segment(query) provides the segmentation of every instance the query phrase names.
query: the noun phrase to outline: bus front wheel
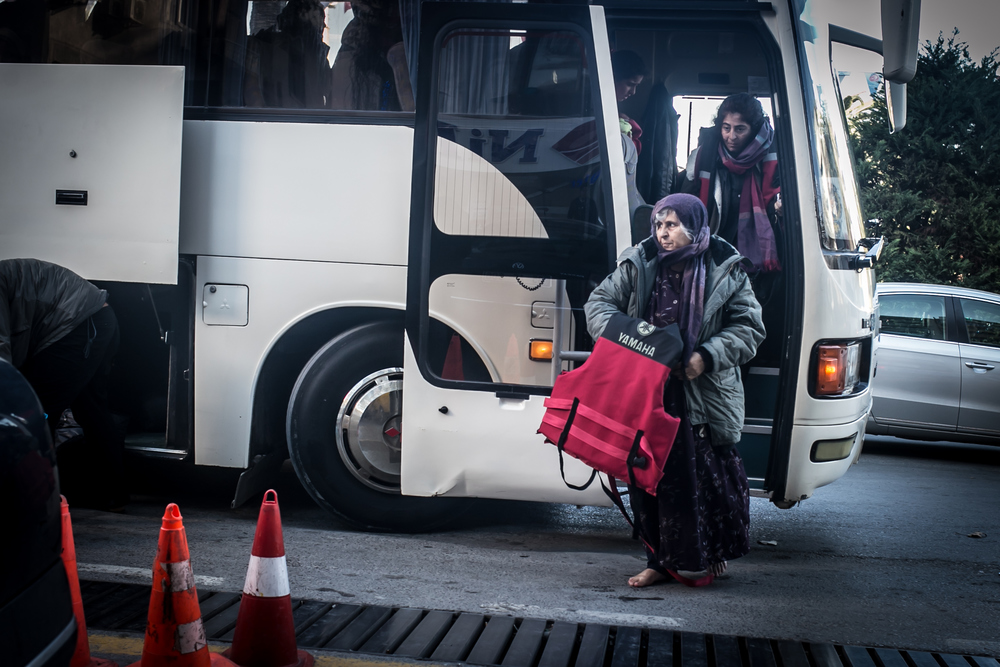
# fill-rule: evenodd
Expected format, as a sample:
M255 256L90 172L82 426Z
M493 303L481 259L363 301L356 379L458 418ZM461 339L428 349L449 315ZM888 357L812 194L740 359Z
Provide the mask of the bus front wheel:
M366 324L341 334L322 347L303 368L292 392L287 413L286 432L290 457L296 473L306 490L320 506L354 527L371 530L416 531L427 530L440 526L460 511L465 502L458 499L406 497L400 494L402 376L403 332L384 324Z

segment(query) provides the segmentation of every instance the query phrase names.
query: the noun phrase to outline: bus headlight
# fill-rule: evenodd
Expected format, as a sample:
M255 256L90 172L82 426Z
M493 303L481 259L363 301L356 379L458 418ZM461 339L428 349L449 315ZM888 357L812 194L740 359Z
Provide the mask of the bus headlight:
M813 396L839 396L852 393L858 385L860 380L861 360L861 345L858 341L853 343L823 344L816 346L813 355L813 365L815 372L813 388Z

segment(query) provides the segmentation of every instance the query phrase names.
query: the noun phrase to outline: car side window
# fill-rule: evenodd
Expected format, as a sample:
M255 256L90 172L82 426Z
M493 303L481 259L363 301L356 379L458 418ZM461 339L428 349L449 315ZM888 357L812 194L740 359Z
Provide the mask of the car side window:
M947 335L944 296L939 296L899 294L900 295L880 295L880 333L899 335L934 340L945 340Z
M969 336L970 343L995 347L1000 347L1000 304L971 299L961 298L960 302Z

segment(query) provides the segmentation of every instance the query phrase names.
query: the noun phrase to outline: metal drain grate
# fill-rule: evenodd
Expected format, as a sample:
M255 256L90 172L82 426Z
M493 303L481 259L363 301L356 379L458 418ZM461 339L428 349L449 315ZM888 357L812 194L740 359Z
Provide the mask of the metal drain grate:
M312 600L293 600L293 616L298 644L303 649L320 649L364 654L515 667L771 667L1000 667L1000 662L990 657L969 656L704 634L445 611L332 603ZM89 629L141 633L145 630L150 590L147 586L86 581L80 584ZM198 595L207 638L214 641L231 641L241 598L240 594L202 591Z

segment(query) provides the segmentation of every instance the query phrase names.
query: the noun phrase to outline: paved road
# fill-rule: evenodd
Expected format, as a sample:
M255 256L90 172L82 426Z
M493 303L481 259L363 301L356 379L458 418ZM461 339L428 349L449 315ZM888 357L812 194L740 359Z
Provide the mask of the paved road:
M375 535L348 531L313 505L287 468L279 486L292 595L333 601L459 610L679 629L700 632L1000 656L1000 448L905 442L891 438L870 438L860 462L841 480L792 510L781 511L759 498L752 501L752 554L730 565L731 576L703 589L687 589L675 583L634 591L624 581L643 566L642 552L615 510L528 503L481 502L453 529L430 535ZM173 473L174 482L162 471L136 479L143 492L122 516L80 509L72 513L82 578L135 582L147 577L155 552L157 529L166 501L178 502L184 515L195 573L201 588L234 591L241 589L258 508L254 502L235 511L227 508L234 478L229 474Z

